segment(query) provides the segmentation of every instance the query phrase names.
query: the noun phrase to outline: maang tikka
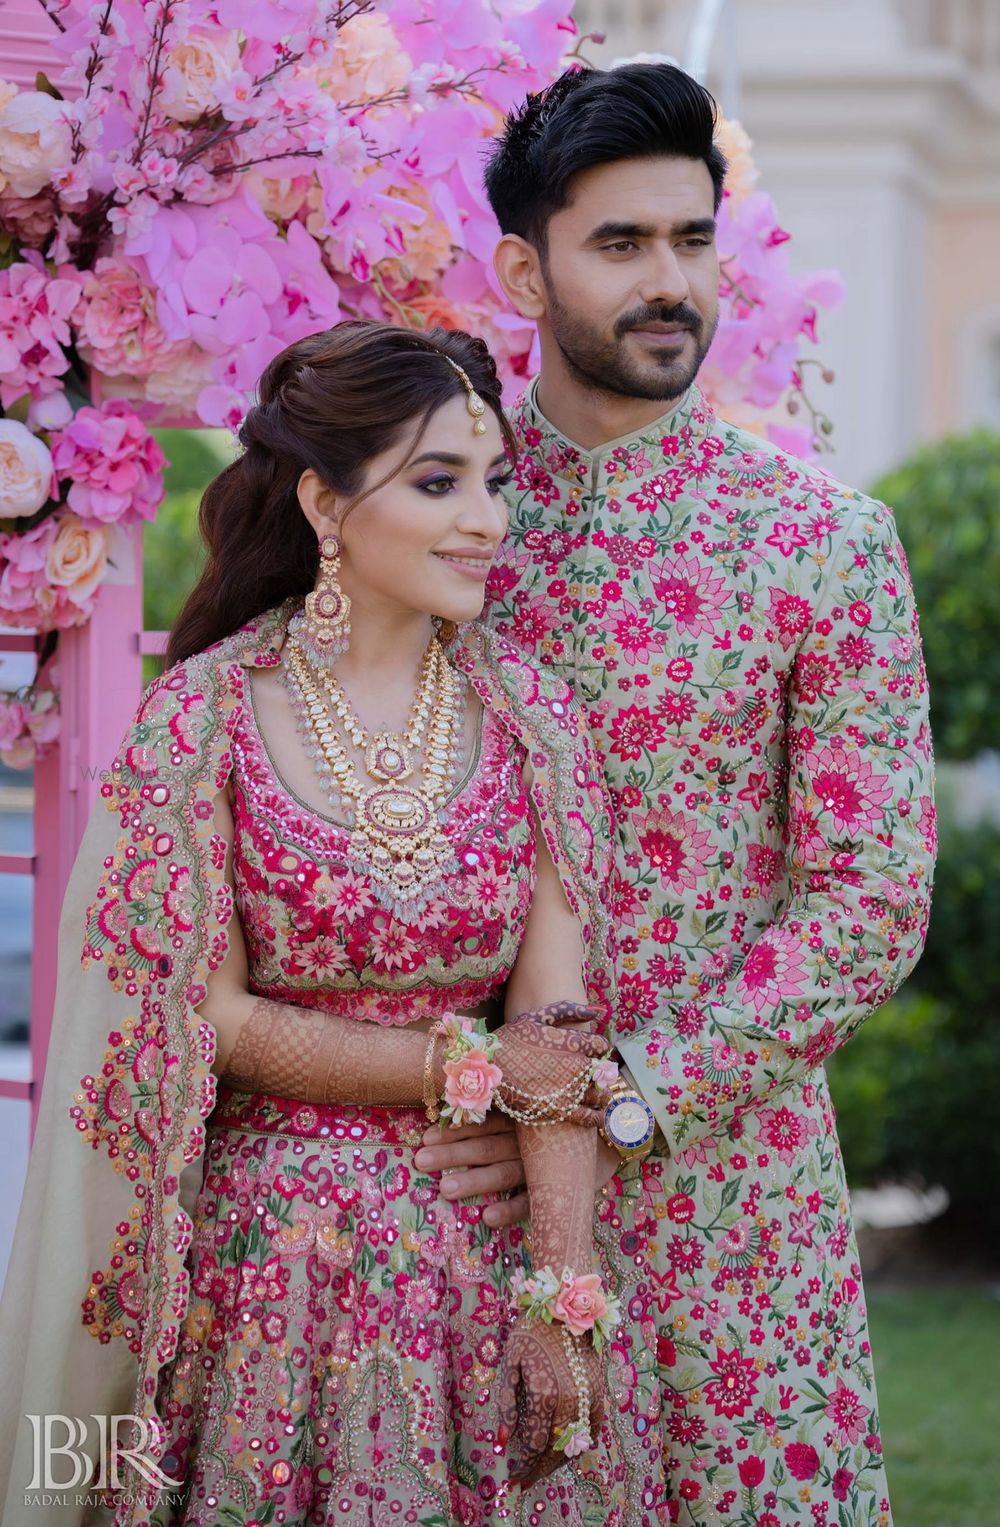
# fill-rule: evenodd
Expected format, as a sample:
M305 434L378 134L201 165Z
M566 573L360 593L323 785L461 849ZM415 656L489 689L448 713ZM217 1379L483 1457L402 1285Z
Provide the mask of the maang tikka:
M292 620L294 635L312 663L319 667L329 667L349 648L351 599L343 590L339 582L341 542L338 536L330 533L320 539L320 563L316 587L306 596L304 609Z

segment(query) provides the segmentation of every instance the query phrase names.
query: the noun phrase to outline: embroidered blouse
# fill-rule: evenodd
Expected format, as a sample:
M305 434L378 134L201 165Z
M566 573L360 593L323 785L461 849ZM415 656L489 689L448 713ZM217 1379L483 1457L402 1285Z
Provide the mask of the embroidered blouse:
M272 762L256 721L249 680L244 669L244 700L233 736L234 868L237 908L247 948L251 991L263 996L395 1026L450 1009L471 1009L498 993L514 966L534 888L536 857L533 815L521 773L526 751L489 710L481 711L475 748L465 774L445 800L442 829L454 847L455 872L445 876L431 902L407 915L394 915L375 880L352 854L350 829L307 805L285 782Z

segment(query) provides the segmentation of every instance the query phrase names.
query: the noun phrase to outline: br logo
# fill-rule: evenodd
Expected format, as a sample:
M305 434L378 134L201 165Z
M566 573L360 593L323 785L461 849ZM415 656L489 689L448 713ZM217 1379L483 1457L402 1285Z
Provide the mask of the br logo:
M33 1491L63 1490L80 1488L122 1490L143 1483L161 1488L177 1489L178 1481L167 1476L145 1452L154 1432L148 1422L131 1414L92 1415L85 1419L56 1413L42 1415L30 1414L26 1416L33 1430L33 1465L31 1482L26 1488ZM122 1422L130 1423L131 1433L126 1443L118 1434ZM95 1463L99 1459L99 1476L94 1478ZM132 1470L131 1474L123 1478L123 1470ZM96 1422L96 1438L92 1425Z

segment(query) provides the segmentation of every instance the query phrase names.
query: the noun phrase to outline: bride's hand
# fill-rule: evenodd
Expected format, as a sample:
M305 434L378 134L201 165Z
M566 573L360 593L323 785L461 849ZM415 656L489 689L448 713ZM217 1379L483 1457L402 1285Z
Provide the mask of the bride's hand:
M508 1337L500 1372L498 1396L499 1420L498 1441L510 1450L512 1477L524 1488L569 1462L564 1452L555 1452L555 1429L573 1423L578 1417L579 1397L563 1342L561 1323L546 1324L540 1320L522 1316ZM596 1439L605 1412L605 1396L602 1364L591 1343L578 1343L587 1376L590 1394L589 1419L591 1437Z
M565 1091L576 1080L582 1081L593 1061L606 1059L610 1048L609 1042L591 1030L591 1025L598 1010L573 1003L558 1003L548 1008L522 1014L504 1024L498 1032L500 1040L499 1063L505 1075L500 1094L522 1111L534 1100ZM595 1125L606 1100L606 1091L591 1085L566 1117L566 1122L584 1125Z

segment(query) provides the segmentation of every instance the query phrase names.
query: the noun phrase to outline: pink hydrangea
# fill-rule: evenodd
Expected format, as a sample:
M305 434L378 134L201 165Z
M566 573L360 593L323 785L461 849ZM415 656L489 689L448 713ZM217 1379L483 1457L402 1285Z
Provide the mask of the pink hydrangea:
M71 340L69 320L79 298L79 278L75 272L50 278L36 255L29 261L17 262L0 272L0 404L4 409L26 393L39 397L58 389L58 378L68 369L69 360L64 348Z
M130 523L152 519L164 493L161 472L166 463L163 453L138 416L126 403L115 399L98 408L86 407L79 410L65 428L52 437L53 464L56 476L71 483L67 496L68 506L85 521Z

